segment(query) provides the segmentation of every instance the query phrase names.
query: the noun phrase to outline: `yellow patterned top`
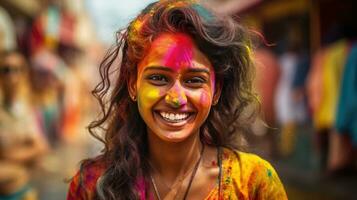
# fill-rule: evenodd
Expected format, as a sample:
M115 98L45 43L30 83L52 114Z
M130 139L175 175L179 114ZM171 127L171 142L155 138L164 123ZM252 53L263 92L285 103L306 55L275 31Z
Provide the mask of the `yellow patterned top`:
M287 196L283 186L275 170L269 163L258 156L253 154L234 151L227 149L223 149L222 162L222 170L221 187L222 194L218 195L219 190L217 185L209 194L206 200L277 200L288 200Z
M222 194L218 195L218 183L205 199L208 200L288 200L283 186L277 174L273 168L268 162L253 154L234 151L227 149L223 149L222 154L222 164L221 193ZM78 173L72 180L67 196L67 200L90 200L95 199L96 186L98 178L103 174L106 168L106 164L103 160L99 159L84 167L82 173ZM145 200L145 192L148 187L142 180L143 184L138 184L138 190L140 194L140 199ZM153 200L152 194L148 199Z

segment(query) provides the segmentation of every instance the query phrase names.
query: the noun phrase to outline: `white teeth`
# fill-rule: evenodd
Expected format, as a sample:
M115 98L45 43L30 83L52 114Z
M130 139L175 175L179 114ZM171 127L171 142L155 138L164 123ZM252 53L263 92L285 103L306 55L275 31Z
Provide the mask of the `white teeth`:
M171 121L179 121L187 119L189 115L188 113L174 113L160 112L160 115L165 119Z

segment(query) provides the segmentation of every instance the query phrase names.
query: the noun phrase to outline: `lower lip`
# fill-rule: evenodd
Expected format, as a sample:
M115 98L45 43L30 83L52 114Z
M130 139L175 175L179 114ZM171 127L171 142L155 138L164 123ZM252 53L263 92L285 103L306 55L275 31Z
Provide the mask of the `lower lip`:
M195 115L196 114L191 113L187 118L181 121L176 122L172 122L167 120L160 115L161 114L155 111L153 115L160 119L159 120L159 121L167 126L172 127L181 127L183 126L193 119L194 119Z

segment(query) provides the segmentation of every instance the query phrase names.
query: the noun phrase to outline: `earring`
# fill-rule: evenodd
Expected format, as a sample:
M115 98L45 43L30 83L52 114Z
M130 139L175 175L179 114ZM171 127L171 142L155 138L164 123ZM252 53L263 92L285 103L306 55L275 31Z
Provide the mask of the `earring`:
M213 106L217 105L217 104L219 100L218 98L217 100L216 100L213 102L212 103Z
M134 95L131 96L132 101L136 102L134 101L136 101L136 96Z

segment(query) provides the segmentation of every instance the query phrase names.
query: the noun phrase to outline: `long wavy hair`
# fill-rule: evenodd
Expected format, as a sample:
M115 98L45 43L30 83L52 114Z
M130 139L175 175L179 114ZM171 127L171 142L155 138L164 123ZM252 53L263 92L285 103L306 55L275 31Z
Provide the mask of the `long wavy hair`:
M136 102L131 101L128 91L129 77L137 77L137 65L144 56L154 39L162 32L168 32L172 33L183 32L190 35L199 49L208 57L214 68L218 82L222 84L221 96L217 105L213 106L207 119L200 129L201 140L207 145L226 147L234 149L240 148L239 137L249 130L251 120L255 112L246 112L252 102L256 102L256 96L252 89L254 69L251 52L252 47L249 32L230 17L218 15L196 2L184 0L163 0L149 5L132 21L126 29L118 32L118 39L116 44L106 55L100 66L101 81L93 91L94 96L98 99L101 107L101 116L89 125L89 132L105 144L101 157L107 165L106 170L98 180L96 194L97 198L109 200L139 199L139 193L136 186L139 176L148 181L147 140L146 125L140 115ZM83 165L94 160L86 160Z

